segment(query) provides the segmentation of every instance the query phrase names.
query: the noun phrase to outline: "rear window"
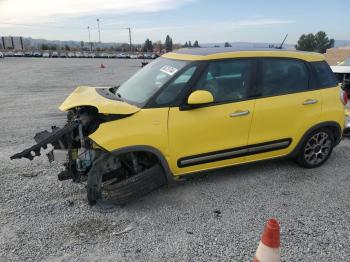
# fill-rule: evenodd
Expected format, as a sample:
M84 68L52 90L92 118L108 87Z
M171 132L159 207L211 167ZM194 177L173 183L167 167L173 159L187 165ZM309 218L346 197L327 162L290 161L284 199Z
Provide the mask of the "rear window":
M337 79L335 75L332 71L330 67L326 61L321 61L323 62L314 62L310 63L312 66L316 75L316 78L318 82L318 87L332 87L337 85L338 83Z
M304 62L298 60L290 59L279 59L268 58L264 59L261 59L261 64L260 87L263 96L273 96L291 93L302 92L308 90L308 72Z

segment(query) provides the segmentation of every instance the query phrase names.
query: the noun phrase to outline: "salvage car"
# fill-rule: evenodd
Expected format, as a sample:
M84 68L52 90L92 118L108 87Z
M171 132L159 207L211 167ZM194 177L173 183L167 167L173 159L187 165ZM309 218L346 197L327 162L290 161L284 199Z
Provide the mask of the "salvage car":
M203 171L275 158L286 157L293 159L304 168L320 167L329 158L333 149L341 140L345 123L344 105L347 101L347 96L338 83L323 55L315 53L275 50L240 50L213 48L197 48L168 53L150 63L121 85L116 87L95 87L81 86L71 93L58 109L67 112L67 124L61 128L57 127L35 134L36 145L12 156L11 159L26 158L31 160L51 144L54 149L48 153L49 160L63 160L66 169L58 175L59 180L87 181L87 196L89 203L93 205L106 198L118 204L123 204L173 181L179 181Z
M347 93L349 97L350 93L350 58L347 58L347 59L341 62L337 65L335 66L331 66L332 71L334 72L339 82L342 83L342 87Z

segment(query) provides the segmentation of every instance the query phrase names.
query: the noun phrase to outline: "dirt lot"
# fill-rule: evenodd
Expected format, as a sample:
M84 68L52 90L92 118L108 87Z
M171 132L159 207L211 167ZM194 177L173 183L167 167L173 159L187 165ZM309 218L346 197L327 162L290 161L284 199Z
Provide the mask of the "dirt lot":
M117 207L105 212L87 205L84 185L57 181L56 175L62 167L56 164L49 164L44 156L32 162L25 160L10 161L8 156L32 144L34 134L55 124L61 125L66 117L56 109L66 96L78 85L117 85L139 69L140 61L124 60L104 60L107 69L98 69L102 60L78 59L39 59L8 58L0 60L0 184L0 261L220 261L252 261L265 221L271 217L277 217L281 222L282 261L345 261L349 259L350 249L350 163L349 159L350 141L344 141L337 147L328 162L321 168L310 170L302 169L290 161L278 160L216 171L197 179L161 189L140 200L123 207ZM120 234L125 228L127 232Z

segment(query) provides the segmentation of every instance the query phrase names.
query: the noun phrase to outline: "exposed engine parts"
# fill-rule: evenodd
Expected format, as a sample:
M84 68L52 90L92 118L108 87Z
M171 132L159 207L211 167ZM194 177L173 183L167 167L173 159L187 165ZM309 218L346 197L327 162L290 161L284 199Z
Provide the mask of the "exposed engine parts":
M37 156L41 156L41 149L47 149L50 144L54 148L46 154L50 162L55 161L62 162L66 169L57 175L60 181L71 179L75 182L87 181L87 197L90 205L94 205L101 199L105 197L115 201L119 204L124 203L138 196L143 192L146 193L166 183L162 168L158 164L158 159L152 154L145 152L130 152L119 155L115 155L102 149L87 137L99 127L101 123L119 119L127 116L124 115L107 115L99 114L95 107L80 107L69 111L67 117L67 123L62 129L53 125L51 132L45 131L37 133L34 138L37 144L12 156L11 159L15 159L26 158L30 160ZM134 183L136 178L138 182L134 185L142 188L136 189L127 183ZM157 180L151 179L153 173L154 174L162 178ZM151 173L151 175L145 176L145 174ZM147 192L144 190L148 188Z

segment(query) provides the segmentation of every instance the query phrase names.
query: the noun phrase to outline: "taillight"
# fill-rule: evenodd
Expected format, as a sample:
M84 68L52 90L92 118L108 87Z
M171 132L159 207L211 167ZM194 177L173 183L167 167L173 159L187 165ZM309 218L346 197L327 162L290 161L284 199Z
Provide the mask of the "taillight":
M342 90L340 92L340 99L341 101L345 106L348 102L348 95L346 91Z

